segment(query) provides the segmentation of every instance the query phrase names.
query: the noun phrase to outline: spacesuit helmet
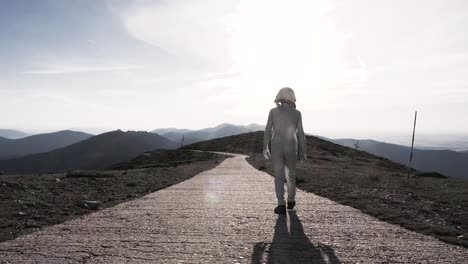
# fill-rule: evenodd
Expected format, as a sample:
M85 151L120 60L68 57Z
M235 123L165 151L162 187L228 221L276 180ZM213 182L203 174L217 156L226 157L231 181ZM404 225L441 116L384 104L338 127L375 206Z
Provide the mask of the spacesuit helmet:
M289 87L285 87L280 89L276 97L274 102L277 104L280 103L288 103L295 106L296 99L295 94L293 89Z

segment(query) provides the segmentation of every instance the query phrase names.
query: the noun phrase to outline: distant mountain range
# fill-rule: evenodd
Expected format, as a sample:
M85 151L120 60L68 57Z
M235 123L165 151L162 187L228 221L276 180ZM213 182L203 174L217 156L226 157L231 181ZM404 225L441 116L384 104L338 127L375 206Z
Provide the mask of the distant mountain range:
M120 162L129 160L147 151L161 148L172 149L176 147L175 143L155 133L129 131L125 132L118 130L98 135L68 146L45 153L35 154L19 158L7 160L0 160L0 169L8 174L33 173L57 172L66 171L72 169L103 169Z
M35 135L17 139L0 138L0 160L21 157L29 154L33 154L45 152L64 147L92 137L92 135L81 132L66 130L53 133Z
M125 162L144 152L160 148L173 149L181 146L184 137L184 145L219 138L264 130L264 125L252 124L246 126L229 124L225 123L218 126L196 130L172 128L153 129L152 133L144 132L130 132L114 131L95 136L81 132L71 131L61 131L53 133L30 136L19 139L8 139L0 136L0 169L8 173L29 173L55 171L61 171L71 169L95 169L106 168L119 162ZM421 171L435 171L450 176L468 178L468 151L462 151L415 149L413 167ZM356 143L360 150L382 157L386 158L404 165L408 164L410 148L406 146L381 142L373 140L335 139L321 138L343 146L354 148ZM19 136L21 132L13 134L9 132L11 136ZM0 132L10 131L15 130L0 130Z
M222 124L218 126L197 130L169 128L155 130L151 133L145 132L131 132L113 131L95 136L86 133L67 130L53 133L34 135L19 139L9 139L0 137L0 170L8 174L56 172L72 169L103 169L120 162L125 162L144 152L162 148L167 149L173 149L180 146L183 136L185 145L195 142L254 131L263 130L263 126L253 124L246 126L241 126L229 124Z
M456 132L458 133L422 133L416 134L416 138L414 147L419 149L426 150L443 150L464 151L468 151L468 133ZM377 141L406 146L410 146L411 142L411 134L407 135L392 135L394 136L375 135L372 139Z
M429 172L433 171L441 173L448 176L457 177L468 179L468 151L459 152L448 150L428 150L414 149L413 160L413 167L421 171L425 171ZM328 140L340 145L354 148L356 143L360 150L362 150L378 156L384 157L401 164L408 165L410 153L410 147L399 145L386 143L373 140L338 139L328 139Z
M256 124L252 124L245 126L225 123L214 127L197 130L184 129L170 128L155 129L151 132L159 134L175 142L181 146L182 138L184 138L184 145L186 145L201 141L235 135L244 133L264 130L264 126Z
M0 137L6 138L9 139L17 139L29 136L27 133L21 131L9 129L0 129Z

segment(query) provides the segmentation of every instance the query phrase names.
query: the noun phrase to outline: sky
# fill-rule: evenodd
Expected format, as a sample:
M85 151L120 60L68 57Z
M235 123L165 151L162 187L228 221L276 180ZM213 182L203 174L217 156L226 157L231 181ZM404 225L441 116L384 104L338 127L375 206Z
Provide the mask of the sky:
M199 129L224 123L245 124L265 124L269 109L275 106L273 101L279 89L288 85L294 89L306 132L332 137L373 137L379 135L406 135L411 133L414 111L418 110L418 133L462 134L468 131L468 36L465 32L468 24L468 2L461 0L314 0L225 0L221 1L159 0L152 1L94 0L68 1L58 0L0 1L0 127L30 131L49 131L73 128L88 130L149 130L166 127Z

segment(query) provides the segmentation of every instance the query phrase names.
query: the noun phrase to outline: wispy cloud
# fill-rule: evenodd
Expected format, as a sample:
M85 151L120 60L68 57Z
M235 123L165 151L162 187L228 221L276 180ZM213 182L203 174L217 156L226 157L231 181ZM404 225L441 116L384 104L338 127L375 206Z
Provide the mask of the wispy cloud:
M226 0L221 4L216 0L211 0L201 1L196 4L192 2L180 0L171 0L163 3L159 2L148 4L135 4L119 14L122 19L122 22L129 35L141 41L164 50L175 57L198 61L207 64L213 64L217 65L226 63L229 58L229 17L238 1Z
M31 70L24 71L23 73L26 74L49 75L62 74L87 73L92 72L104 72L119 71L123 71L136 70L146 68L138 65L119 65L97 66L88 66L66 65L61 66L47 66Z
M105 95L122 96L138 96L140 93L138 91L131 89L103 89L100 93Z

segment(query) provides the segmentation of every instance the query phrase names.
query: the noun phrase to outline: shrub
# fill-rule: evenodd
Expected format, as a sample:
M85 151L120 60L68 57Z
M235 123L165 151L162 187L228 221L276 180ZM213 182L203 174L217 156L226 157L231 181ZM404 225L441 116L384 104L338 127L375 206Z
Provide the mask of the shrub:
M378 182L380 181L380 177L377 175L373 175L369 176L370 181L377 182Z

